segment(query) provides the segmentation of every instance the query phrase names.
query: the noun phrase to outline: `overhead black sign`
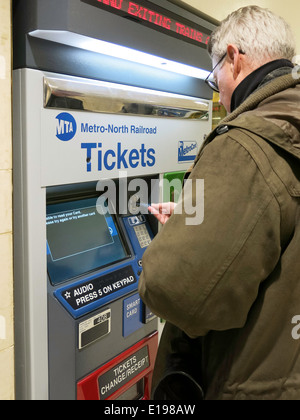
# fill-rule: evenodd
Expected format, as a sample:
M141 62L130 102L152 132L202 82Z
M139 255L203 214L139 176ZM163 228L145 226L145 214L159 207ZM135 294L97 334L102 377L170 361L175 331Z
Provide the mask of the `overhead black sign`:
M99 300L132 284L137 282L132 266L131 265L113 272L83 283L78 286L70 288L61 292L61 297L75 310L82 308L91 303Z
M150 366L149 355L148 350L148 346L145 346L126 359L120 362L107 372L99 377L98 381L100 393L100 399L103 400L107 398L119 389L125 385L139 374Z
M197 45L206 47L210 37L210 31L195 23L173 13L149 1L139 0L135 1L123 0L80 0L84 2L119 15L144 24L147 26L164 33Z

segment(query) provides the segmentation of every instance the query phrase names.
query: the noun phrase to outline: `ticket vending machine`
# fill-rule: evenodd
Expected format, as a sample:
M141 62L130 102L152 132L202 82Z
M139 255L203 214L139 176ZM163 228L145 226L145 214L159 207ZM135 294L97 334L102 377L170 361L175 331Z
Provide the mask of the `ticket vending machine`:
M211 100L177 91L187 89L172 82L165 83L168 91L162 91L160 76L157 89L146 68L144 82L138 66L137 86L123 74L111 82L112 63L97 53L85 55L83 50L44 39L46 31L28 35L29 28L17 25L17 31L24 30L25 58L16 56L13 82L14 98L14 218L16 399L89 400L132 399L149 399L153 371L159 338L157 318L142 302L137 292L143 254L158 231L157 222L147 211L147 203L161 201L168 196L165 188L174 188L173 179L189 168L211 127ZM15 17L25 5L38 7L35 24L30 30L41 29L46 14L48 28L51 22L48 2L32 0L16 2ZM78 2L78 7L91 13L91 2ZM78 70L73 66L75 58L77 63L85 59L85 70ZM107 63L99 72L96 78L95 63ZM153 78L159 75L167 80L168 72L153 72ZM64 1L58 3L73 8L75 2ZM57 71L53 72L53 56L56 60ZM65 9L68 23L75 15L68 16ZM68 56L71 63L63 62ZM23 37L17 33L16 40ZM117 63L126 66L126 61Z
M118 396L129 397L133 399L148 399L158 340L156 317L143 305L137 292L137 284L142 268L142 255L154 235L146 215L139 213L119 216L109 201L104 213L103 204L97 204L96 184L88 184L63 187L66 195L62 196L61 187L58 195L55 187L51 188L47 195L46 217L47 239L49 361L49 394L51 399L74 399L76 395L74 385L77 384L77 399L114 399ZM115 357L112 365L111 356Z

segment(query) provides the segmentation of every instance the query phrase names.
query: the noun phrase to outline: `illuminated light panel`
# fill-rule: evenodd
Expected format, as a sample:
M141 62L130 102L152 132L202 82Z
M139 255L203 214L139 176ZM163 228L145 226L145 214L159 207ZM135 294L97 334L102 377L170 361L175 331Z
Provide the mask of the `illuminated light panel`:
M209 73L208 71L181 63L173 61L126 47L88 37L68 31L44 30L36 30L29 33L31 36L42 39L86 50L137 63L161 69L167 71L196 78L205 80Z
M180 20L179 16L175 17L174 13L165 11L169 14L167 16L160 13L156 10L148 9L152 6L154 9L156 5L150 2L146 7L137 1L134 2L129 0L81 0L94 6L99 7L112 13L117 15L121 11L129 16L132 16L139 21L146 21L147 23L152 25L153 29L160 30L160 28L183 37L187 41L191 41L207 45L210 38L210 36L202 31L202 29L194 27L195 23L191 22L186 26L187 20L184 24Z

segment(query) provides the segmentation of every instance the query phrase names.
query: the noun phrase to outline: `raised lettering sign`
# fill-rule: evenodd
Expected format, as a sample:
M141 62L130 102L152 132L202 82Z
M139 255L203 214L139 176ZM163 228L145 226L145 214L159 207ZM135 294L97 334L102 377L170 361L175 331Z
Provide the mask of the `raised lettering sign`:
M148 349L147 345L114 367L104 374L99 377L98 381L100 392L100 399L103 400L107 398L139 374L150 366L149 356Z

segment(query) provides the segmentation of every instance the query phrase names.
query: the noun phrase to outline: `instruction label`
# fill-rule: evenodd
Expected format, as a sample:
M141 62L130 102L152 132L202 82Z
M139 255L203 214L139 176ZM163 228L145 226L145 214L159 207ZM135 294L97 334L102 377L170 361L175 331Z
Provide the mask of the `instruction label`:
M137 282L132 266L128 266L113 272L91 280L87 282L68 289L61 292L61 297L75 310L82 308L109 295Z

